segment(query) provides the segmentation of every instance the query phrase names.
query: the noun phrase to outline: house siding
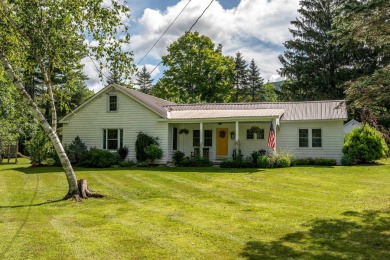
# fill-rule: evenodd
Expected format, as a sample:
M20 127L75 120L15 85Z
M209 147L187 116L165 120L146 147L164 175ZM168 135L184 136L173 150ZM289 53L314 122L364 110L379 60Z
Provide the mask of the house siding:
M276 133L276 142L277 150L283 150L291 152L296 158L305 158L309 157L316 158L328 158L335 159L339 165L341 162L343 143L343 120L335 120L333 121L312 121L308 122L304 121L296 122L282 122ZM309 140L309 147L299 147L299 129L309 129L322 129L322 147L319 148L311 147L311 140Z
M165 163L168 158L168 122L158 122L162 117L157 114L136 101L120 92L116 92L118 99L118 111L114 112L107 112L107 94L102 93L74 115L70 119L68 124L64 124L63 129L63 144L70 144L77 135L85 142L88 148L95 147L103 149L103 129L108 128L112 129L123 128L123 144L128 147L129 151L127 159L136 160L135 145L137 134L141 131L155 137L159 137L159 143L164 152L164 157L156 163Z

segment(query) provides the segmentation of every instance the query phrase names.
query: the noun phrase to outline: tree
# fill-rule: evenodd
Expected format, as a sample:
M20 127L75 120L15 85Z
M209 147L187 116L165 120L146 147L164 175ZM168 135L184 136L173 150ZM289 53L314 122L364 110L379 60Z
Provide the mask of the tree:
M234 62L232 58L223 56L221 45L216 46L208 37L201 35L197 32L187 32L168 47L168 54L162 58L163 64L167 69L162 77L153 89L153 93L158 97L181 103L188 103L201 101L204 102L230 102L233 91L232 82L234 67Z
M335 28L334 33L337 42L344 43L354 41L376 50L379 54L376 69L370 74L358 78L347 83L347 88L346 92L349 105L350 113L360 120L369 124L382 132L388 144L390 144L389 132L390 124L390 119L389 115L390 111L390 10L390 2L385 0L371 0L367 1L350 1L340 9L339 14L335 19L334 24Z
M129 16L128 8L122 4L113 0L108 6L104 1L80 0L71 1L63 0L48 0L43 2L33 1L16 1L0 0L0 52L1 62L7 76L12 82L51 141L59 157L69 184L68 192L65 198L79 195L76 176L56 132L57 118L52 78L55 68L65 75L69 75L74 72L74 68L80 67L80 57L90 56L100 70L107 66L120 71L125 75L129 75L133 72L132 59L132 53L122 51L122 46L130 41L130 37L127 32L127 28L123 23L123 18ZM47 100L50 104L51 114L51 125L46 119L27 91L24 82L26 72L39 72L48 91ZM87 44L93 41L98 44Z
M107 76L106 86L108 86L112 84L124 85L124 83L122 79L122 75L116 70L112 71L110 71L110 73L108 77Z
M234 62L235 62L234 78L233 81L235 92L233 101L236 102L244 102L249 93L249 89L248 74L247 67L248 67L247 63L240 52L237 52L236 55Z
M275 102L279 101L278 98L278 96L276 92L275 86L271 83L268 83L264 85L264 101L269 102Z
M296 28L290 30L294 39L285 42L286 51L279 58L283 66L279 71L280 75L285 76L292 82L284 87L288 87L293 100L343 99L345 97L343 84L347 81L355 79L360 76L371 73L376 64L377 53L365 45L350 41L341 44L334 41L333 28L333 21L337 13L337 9L341 7L347 0L304 0L300 2L301 7L298 11L301 17L290 23Z
M262 77L260 77L260 72L254 60L255 59L252 59L249 66L248 75L249 96L249 101L255 102L256 101L264 101L265 99L265 90L263 85L263 81L264 81Z
M137 73L137 82L136 84L139 88L140 92L148 94L150 94L153 87L152 82L153 82L153 78L152 80L150 74L147 70L145 65L144 64L141 71Z

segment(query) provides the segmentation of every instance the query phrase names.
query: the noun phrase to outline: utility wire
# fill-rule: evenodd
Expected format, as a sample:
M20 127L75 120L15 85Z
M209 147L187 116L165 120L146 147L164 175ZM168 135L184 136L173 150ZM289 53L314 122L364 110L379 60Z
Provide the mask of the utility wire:
M186 31L186 33L190 32L200 19L211 5L214 1L215 0L211 0L208 6L205 8L201 14L192 25L188 31ZM152 70L149 74L150 75L152 74L163 61L161 60Z
M156 45L161 39L165 34L171 27L182 13L186 8L192 0L189 0L187 3L175 18L168 27L159 38L147 52L140 60L137 64L138 66L142 61L150 52Z

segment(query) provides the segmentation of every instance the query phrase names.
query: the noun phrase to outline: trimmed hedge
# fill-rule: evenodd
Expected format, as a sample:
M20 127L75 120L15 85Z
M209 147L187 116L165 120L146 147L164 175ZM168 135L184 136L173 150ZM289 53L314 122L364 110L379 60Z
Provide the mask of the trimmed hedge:
M293 159L291 163L291 165L310 165L327 166L333 166L337 165L336 159L322 158L304 158L300 159Z
M119 164L120 160L120 158L118 154L117 153L113 153L109 151L95 148L91 148L87 154L85 160L83 164L87 167L100 168L106 168Z

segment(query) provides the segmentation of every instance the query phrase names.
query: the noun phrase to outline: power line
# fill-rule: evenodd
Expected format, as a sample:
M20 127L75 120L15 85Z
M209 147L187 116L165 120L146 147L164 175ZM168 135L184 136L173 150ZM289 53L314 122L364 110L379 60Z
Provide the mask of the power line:
M209 4L203 11L201 14L192 25L188 31L186 31L186 33L190 32L192 29L197 23L207 10L215 0L211 0ZM158 66L162 63L162 59L152 70L149 74L149 75L153 73Z
M175 22L182 13L186 8L192 0L189 0L187 3L175 18L168 27L159 38L148 51L140 60L137 64L138 66L142 61L150 52L156 45L161 39L170 28Z

